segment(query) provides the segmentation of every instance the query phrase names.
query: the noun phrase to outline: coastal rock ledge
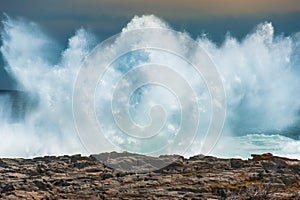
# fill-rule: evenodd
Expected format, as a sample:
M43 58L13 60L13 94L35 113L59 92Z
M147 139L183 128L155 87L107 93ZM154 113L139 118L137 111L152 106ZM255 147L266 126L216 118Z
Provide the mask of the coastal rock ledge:
M121 153L111 152L86 157L81 155L65 156L48 156L31 159L0 159L0 199L7 199L300 199L300 161L281 157L270 154L252 155L252 159L245 160L239 159L223 159L210 156L197 155L187 159L180 156L162 156L158 158L132 154L125 152ZM159 166L175 158L174 162L162 168L153 170L149 166L149 160ZM137 173L137 164L143 170ZM124 171L121 166L125 166L131 170Z

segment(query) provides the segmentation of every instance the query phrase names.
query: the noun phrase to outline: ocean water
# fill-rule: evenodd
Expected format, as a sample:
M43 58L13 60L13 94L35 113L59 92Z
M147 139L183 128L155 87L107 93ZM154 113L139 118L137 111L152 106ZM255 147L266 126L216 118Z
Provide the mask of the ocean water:
M220 138L210 154L223 157L250 157L250 154L270 152L279 155L300 158L300 32L289 36L275 35L272 22L261 22L243 40L238 40L228 34L221 46L200 35L195 41L209 56L215 64L223 84L226 95L226 116ZM1 54L5 61L5 68L18 84L18 91L12 92L5 91L0 94L0 157L26 157L80 153L84 154L95 153L87 150L81 139L75 124L72 103L74 85L78 74L85 59L99 42L93 34L81 28L68 40L68 47L57 54L57 43L41 30L38 24L23 19L7 18L2 22L1 41L2 39ZM197 98L200 118L199 128L195 138L186 134L174 149L164 148L159 154L170 154L177 153L189 156L201 153L204 135L210 123L212 112L210 95L203 78L196 76L191 66L163 51L140 50L121 56L105 74L95 90L95 113L108 141L99 140L98 152L118 150L126 150L149 154L161 145L166 146L173 141L177 131L181 126L188 132L189 124L181 124L180 103L174 94L166 89L156 85L141 87L133 93L128 102L131 119L141 126L147 126L152 120L148 110L155 105L161 105L167 114L161 137L142 143L127 136L120 136L122 131L116 125L110 105L115 83L135 66L149 62L163 63L174 68L190 83ZM121 32L116 41L108 49L102 50L114 55L122 49L135 49L130 41L137 38L128 38L125 33L135 29L152 28L173 29L164 20L152 15L147 16L134 17ZM165 35L155 39L146 33L138 37L145 45L149 41L159 42L164 41L181 51L191 58L197 58L199 52L189 52L189 43L184 38L189 37L188 33L180 33L175 36ZM149 78L149 74L143 73L136 76L140 79ZM191 144L186 151L181 147L189 143ZM190 94L176 94L188 98ZM107 141L114 144L106 148Z

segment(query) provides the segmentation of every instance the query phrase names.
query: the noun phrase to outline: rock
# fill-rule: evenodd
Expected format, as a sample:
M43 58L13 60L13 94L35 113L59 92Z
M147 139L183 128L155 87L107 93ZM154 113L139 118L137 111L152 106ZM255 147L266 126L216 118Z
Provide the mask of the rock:
M244 166L244 162L240 159L231 159L230 162L232 168L242 168Z
M125 199L300 199L300 173L300 161L276 156L271 154L253 155L253 159L248 160L234 159L222 159L210 156L197 155L188 159L175 155L165 155L158 157L147 156L125 152L121 153L113 152L86 157L79 155L54 157L54 156L41 157L33 159L0 159L0 199L7 199L117 199L121 197Z
M117 153L118 152L114 152L110 153L104 153L92 156L96 158L96 159L100 161L105 165L111 168L116 169L120 171L124 171L138 173L145 173L147 172L161 169L169 165L178 160L182 160L183 158L177 155L164 155L159 157L155 157L136 154L132 154L127 152Z
M5 167L7 166L5 162L1 160L0 161L0 167L6 168Z
M298 179L297 178L297 177L293 175L289 175L287 176L282 176L282 180L284 184L288 186L293 184L298 183L296 182L300 180Z
M274 156L270 153L265 153L267 154L260 154L262 155L256 154L251 154L251 156L252 156L254 161L268 160L272 158Z
M250 155L254 158L252 160L256 161L267 160L273 160L277 159L275 160L291 161L297 161L297 159L291 159L283 157L275 156L274 156L270 153L266 153L264 154L260 154L262 155L256 154L252 154Z
M55 180L53 183L54 186L61 186L65 187L66 186L70 186L71 184L65 180L59 179L61 180Z
M35 185L41 190L47 190L48 189L48 185L41 180L38 180L34 181Z
M198 154L200 155L196 155L189 158L189 160L193 161L200 160L201 160L206 156L202 154Z
M2 186L1 184L0 190L1 192L0 193L5 193L10 192L15 190L14 186L11 184L3 184Z
M82 158L81 155L82 154L79 154L71 156L71 162L75 162L79 161L84 160L83 156Z
M113 175L108 173L105 173L100 175L101 180L105 180L113 177Z

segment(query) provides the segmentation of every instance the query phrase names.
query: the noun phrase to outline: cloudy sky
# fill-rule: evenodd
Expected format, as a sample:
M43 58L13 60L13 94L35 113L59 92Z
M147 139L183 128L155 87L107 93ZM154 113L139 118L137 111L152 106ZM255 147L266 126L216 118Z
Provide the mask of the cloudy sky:
M284 34L288 35L300 30L300 0L153 0L149 1L145 0L8 0L10 1L0 0L0 12L15 17L19 16L39 23L46 32L57 41L64 45L67 43L67 38L74 34L75 30L81 27L89 29L101 40L119 32L128 22L134 15L153 14L166 20L173 27L177 30L185 30L191 33L195 38L198 34L207 33L211 39L219 43L224 39L224 35L229 31L234 37L241 38L251 31L258 23L266 21L271 21L275 27L277 34ZM13 83L3 69L4 63L0 58L0 89L9 89L13 88ZM2 13L0 18L3 19Z

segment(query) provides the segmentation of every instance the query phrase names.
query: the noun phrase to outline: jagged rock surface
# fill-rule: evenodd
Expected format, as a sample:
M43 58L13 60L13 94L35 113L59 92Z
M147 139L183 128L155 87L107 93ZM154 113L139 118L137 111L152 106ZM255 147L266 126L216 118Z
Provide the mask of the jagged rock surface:
M200 155L186 159L182 157L170 156L161 156L158 162L164 162L177 157L176 161L163 168L141 173L132 172L138 167L133 163L142 163L143 169L149 169L146 159L157 162L156 158L126 153L117 153L113 152L87 157L78 155L54 157L50 156L28 159L0 159L0 198L5 199L300 199L300 161L275 156L271 154L253 155L253 159L248 160L234 159L222 159L208 156L204 157ZM130 172L123 171L111 167L134 165ZM109 167L101 163L98 159L111 162Z

